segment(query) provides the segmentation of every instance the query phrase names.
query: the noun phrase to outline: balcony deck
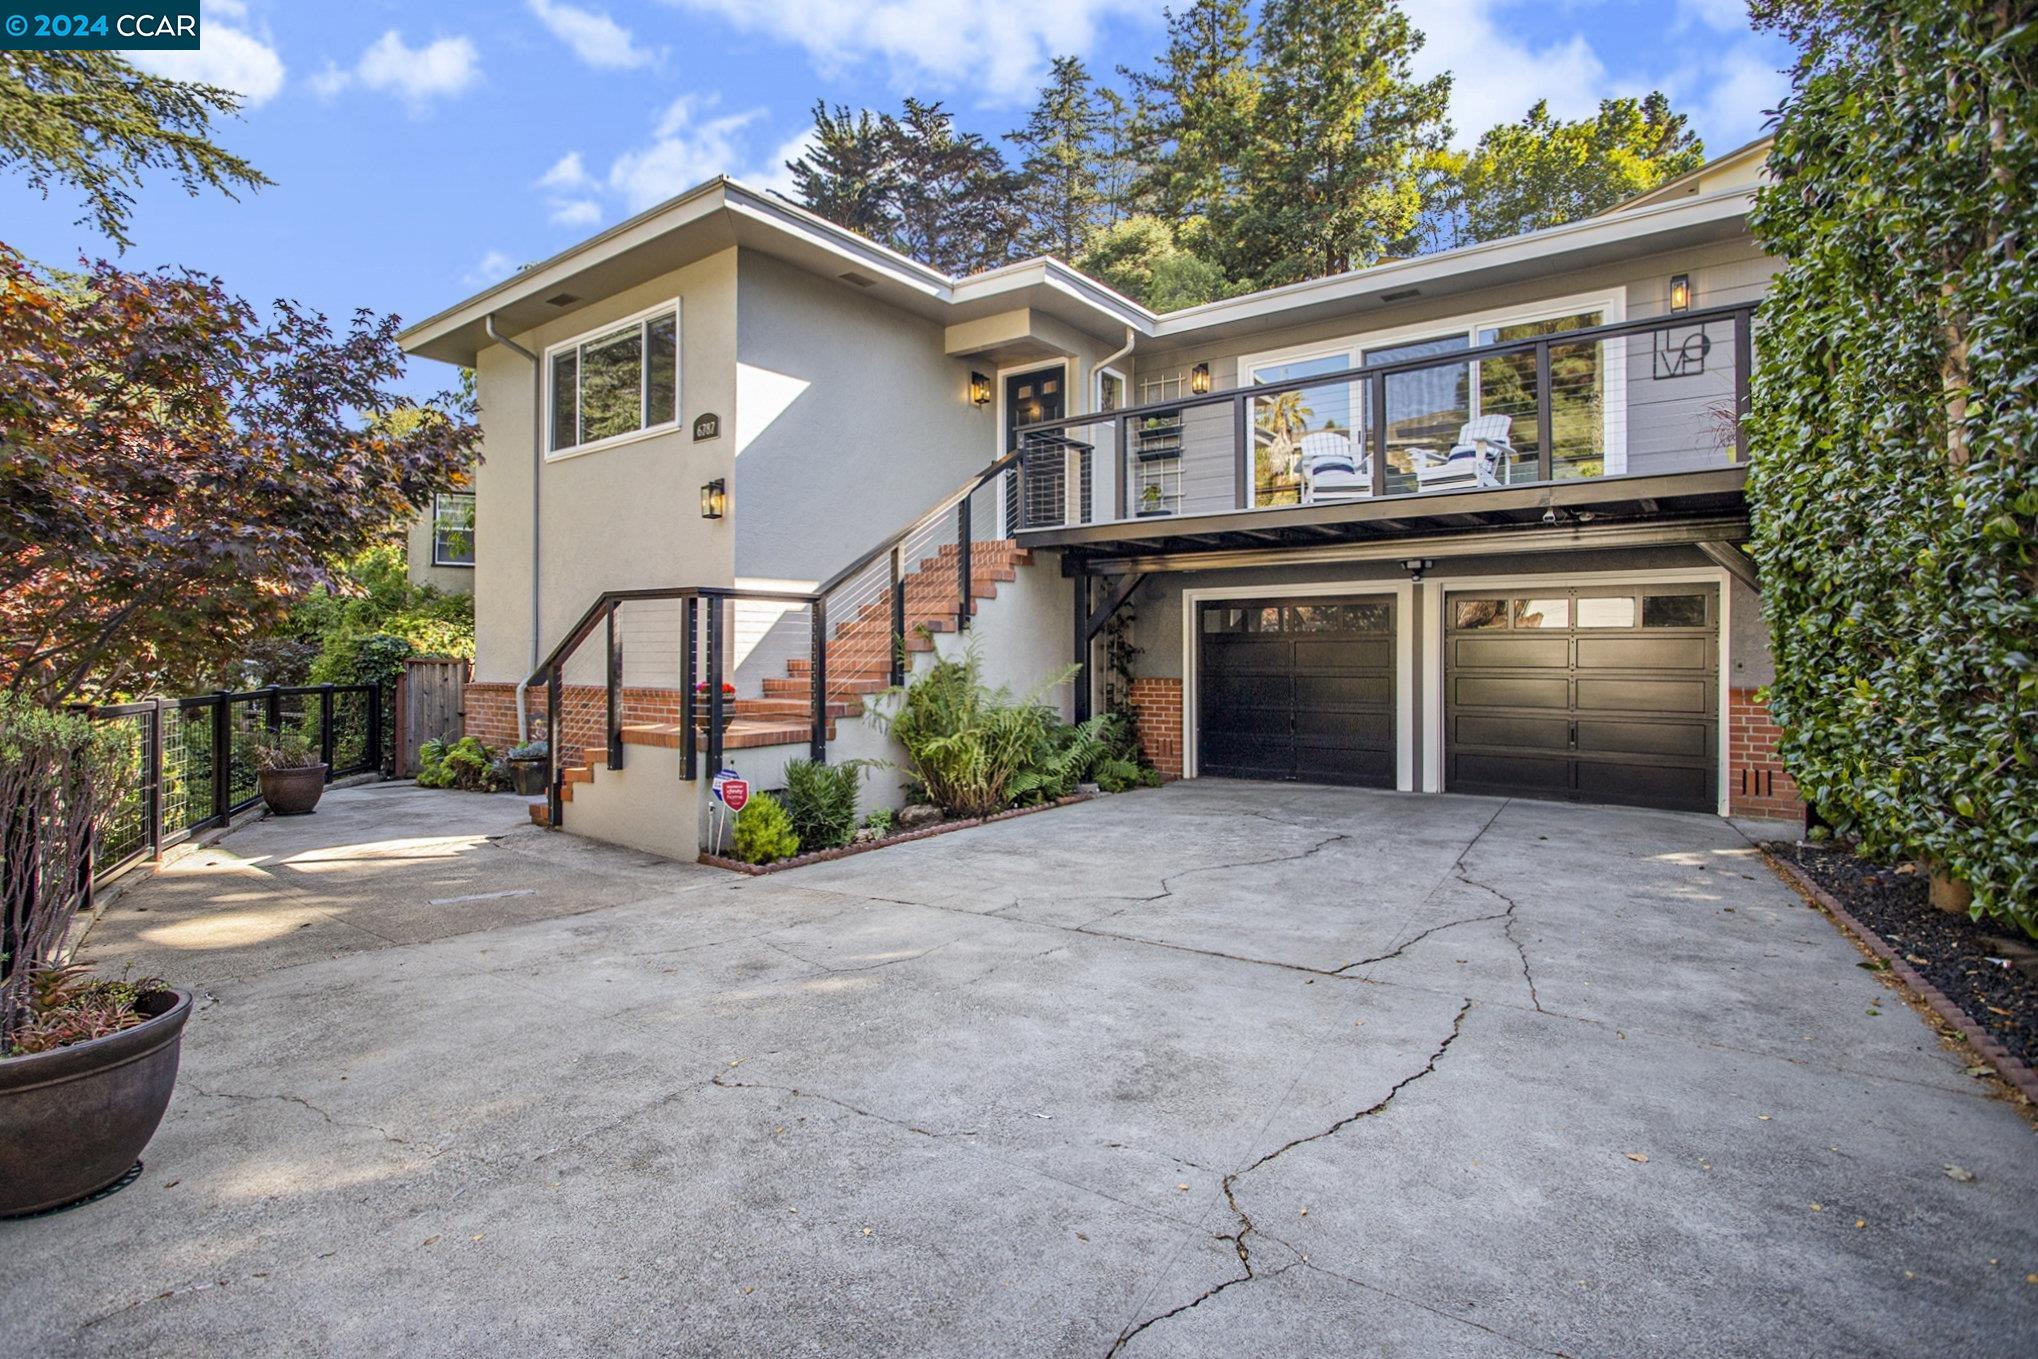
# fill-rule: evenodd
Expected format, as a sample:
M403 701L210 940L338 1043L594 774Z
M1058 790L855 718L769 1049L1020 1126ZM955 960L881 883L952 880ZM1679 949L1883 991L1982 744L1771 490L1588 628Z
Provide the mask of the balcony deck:
M1039 422L1015 430L1015 470L1005 491L1005 518L1020 543L1090 558L1331 549L1483 536L1619 543L1734 541L1745 537L1745 430L1754 307L1745 305L1511 336L1503 341L1257 382L1220 391L1194 390L1129 409Z

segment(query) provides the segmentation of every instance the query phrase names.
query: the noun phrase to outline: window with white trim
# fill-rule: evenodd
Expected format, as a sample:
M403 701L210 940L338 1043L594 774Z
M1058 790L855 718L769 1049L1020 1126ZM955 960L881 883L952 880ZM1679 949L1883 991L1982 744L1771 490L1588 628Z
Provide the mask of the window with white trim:
M433 562L435 566L473 566L475 562L475 497L473 493L437 493L434 498L432 521L432 542Z
M587 451L642 434L676 428L679 408L678 306L675 302L548 349L548 457Z

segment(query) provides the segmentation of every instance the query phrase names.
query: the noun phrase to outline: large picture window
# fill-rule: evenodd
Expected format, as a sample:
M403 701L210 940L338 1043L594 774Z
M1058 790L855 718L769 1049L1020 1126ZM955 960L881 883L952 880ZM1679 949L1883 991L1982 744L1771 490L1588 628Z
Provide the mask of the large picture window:
M549 455L556 456L584 452L617 440L676 427L679 403L678 342L678 307L675 302L548 350Z
M475 496L471 493L438 493L434 499L432 525L433 564L437 566L473 566L475 562Z

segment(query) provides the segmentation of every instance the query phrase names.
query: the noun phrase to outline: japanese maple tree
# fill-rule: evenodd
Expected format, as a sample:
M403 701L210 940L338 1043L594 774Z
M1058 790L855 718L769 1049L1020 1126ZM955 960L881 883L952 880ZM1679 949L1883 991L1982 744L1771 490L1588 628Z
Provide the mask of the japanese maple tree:
M403 368L394 319L361 311L338 330L324 316L279 300L266 320L212 277L181 270L128 272L101 261L77 275L48 275L0 244L0 552L0 685L48 701L145 689L212 672L242 644L279 623L292 600L328 580L329 564L352 556L418 512L435 492L464 485L479 431L451 395L418 405L393 390Z

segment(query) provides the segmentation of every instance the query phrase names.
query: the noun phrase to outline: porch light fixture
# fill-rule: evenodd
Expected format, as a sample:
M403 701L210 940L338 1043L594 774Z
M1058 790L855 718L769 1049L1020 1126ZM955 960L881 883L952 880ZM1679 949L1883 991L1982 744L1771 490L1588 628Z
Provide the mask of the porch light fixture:
M724 518L727 506L726 480L718 478L703 485L700 492L700 512L703 519L714 520Z
M1198 363L1192 368L1190 376L1190 391L1196 395L1205 395L1211 391L1211 371L1208 363Z
M991 380L980 372L972 371L969 380L969 398L972 404L979 407L989 403L992 398Z
M1672 313L1682 313L1688 311L1691 303L1691 287L1688 275L1680 274L1673 277L1670 282L1669 299L1669 308Z

